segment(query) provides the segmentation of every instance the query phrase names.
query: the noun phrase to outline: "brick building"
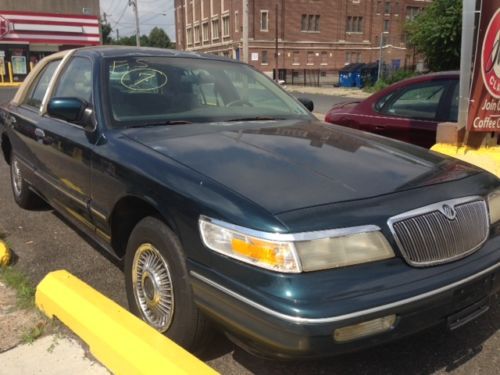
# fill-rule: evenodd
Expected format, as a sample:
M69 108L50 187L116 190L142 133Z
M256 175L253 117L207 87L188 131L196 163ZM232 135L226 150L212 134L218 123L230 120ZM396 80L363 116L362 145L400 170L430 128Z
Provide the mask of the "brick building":
M380 51L380 37L383 36L383 62L394 67L412 66L416 63L413 50L407 48L405 42L404 23L419 13L432 0L249 0L249 63L267 73L272 73L276 63L280 71L280 76L284 76L284 70L328 70L337 71L347 63L360 62L378 62ZM208 52L239 59L242 46L242 0L175 0L176 32L177 49ZM277 57L275 47L276 39L278 40Z

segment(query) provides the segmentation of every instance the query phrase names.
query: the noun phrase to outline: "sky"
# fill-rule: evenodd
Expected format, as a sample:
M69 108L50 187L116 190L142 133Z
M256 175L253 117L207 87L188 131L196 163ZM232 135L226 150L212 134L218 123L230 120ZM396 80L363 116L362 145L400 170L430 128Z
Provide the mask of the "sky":
M164 29L172 41L175 41L175 28L174 5L174 0L136 0L138 4L139 17L140 23L140 35L148 34L153 27L157 26ZM112 36L116 39L116 31L118 28L120 36L129 36L135 34L135 21L133 9L128 4L129 0L100 0L101 16L106 13L108 22L110 23L113 29Z

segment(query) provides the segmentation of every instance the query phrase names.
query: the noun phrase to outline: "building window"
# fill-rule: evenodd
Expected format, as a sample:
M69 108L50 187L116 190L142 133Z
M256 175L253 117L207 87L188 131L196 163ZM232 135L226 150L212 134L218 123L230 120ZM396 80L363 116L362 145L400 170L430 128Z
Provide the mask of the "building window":
M194 42L196 43L200 43L200 27L198 24L196 27L195 25L193 29L194 31Z
M361 54L360 52L350 51L346 51L346 62L347 64L354 63L360 63L361 61Z
M293 51L293 55L291 56L293 56L292 63L294 65L300 65L300 52L298 51Z
M384 7L384 14L390 14L391 12L391 3L387 1L386 0Z
M390 30L390 20L384 20L384 32L389 32Z
M217 19L213 19L212 22L212 40L219 39L219 20Z
M222 18L223 26L223 37L227 37L229 36L230 28L230 18L229 16L225 16Z
M301 31L306 32L319 32L320 30L320 15L311 15L303 14L301 20Z
M209 39L209 27L208 22L204 22L202 26L202 37L204 42L208 41Z
M266 50L267 51L262 51L261 54L261 64L266 65L269 63L268 56L268 51Z
M421 12L421 8L417 7L407 7L406 15L406 19L411 21L415 19L419 14Z
M233 31L238 32L239 32L239 24L238 11L235 11L234 14L234 26L235 30Z
M307 65L314 65L314 52L310 51L308 51L307 54Z
M268 11L266 10L262 10L261 12L260 29L262 31L268 31Z
M397 1L394 6L394 12L397 16L399 13L399 1Z
M382 1L377 1L377 4L376 13L379 14L381 13L382 3Z
M193 44L193 39L192 28L188 28L186 32L187 32L187 45L189 46Z
M356 32L361 33L362 31L363 17L352 16L348 16L347 18L346 27L346 31L349 32Z
M326 51L322 51L321 54L321 65L327 65L327 61L328 55Z

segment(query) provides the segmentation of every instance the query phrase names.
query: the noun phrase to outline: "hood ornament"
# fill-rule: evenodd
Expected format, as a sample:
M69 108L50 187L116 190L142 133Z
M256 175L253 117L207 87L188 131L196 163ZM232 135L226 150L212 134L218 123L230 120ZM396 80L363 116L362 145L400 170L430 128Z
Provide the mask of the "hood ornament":
M440 208L440 212L446 217L450 220L454 220L456 217L457 213L454 207L451 206L447 204L442 204L444 205Z

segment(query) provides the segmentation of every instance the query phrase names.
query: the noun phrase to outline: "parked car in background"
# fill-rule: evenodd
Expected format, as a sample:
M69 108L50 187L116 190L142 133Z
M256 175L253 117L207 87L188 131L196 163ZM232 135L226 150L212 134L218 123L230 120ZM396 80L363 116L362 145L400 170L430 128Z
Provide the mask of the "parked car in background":
M391 341L438 324L454 329L485 313L500 290L500 182L495 176L459 161L389 139L317 121L307 109L267 77L247 65L220 57L160 49L97 47L56 53L39 62L9 105L0 110L1 151L10 167L13 196L18 205L28 209L40 196L52 205L62 216L123 264L130 311L186 348L193 348L207 340L208 321L215 321L232 340L249 351L280 358L321 357Z
M396 83L374 94L362 101L352 101L340 103L332 107L325 116L325 121L330 123L370 132L428 148L432 147L436 141L437 124L441 122L457 122L458 115L459 72L439 72L410 78Z

